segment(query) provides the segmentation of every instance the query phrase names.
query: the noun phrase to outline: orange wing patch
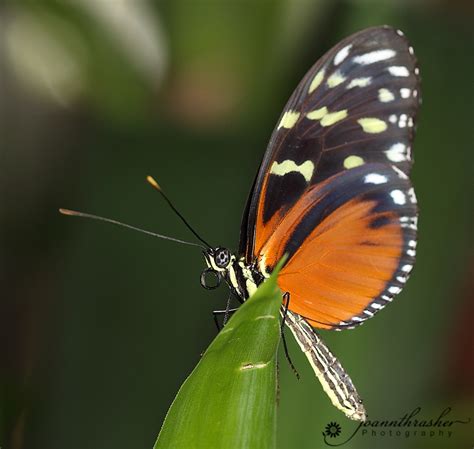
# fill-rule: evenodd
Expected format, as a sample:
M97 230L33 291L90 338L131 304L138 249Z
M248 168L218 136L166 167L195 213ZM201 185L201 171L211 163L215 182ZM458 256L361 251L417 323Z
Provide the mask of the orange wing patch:
M393 299L404 287L414 263L416 242L417 220L416 201L408 177L397 169L380 164L365 164L339 174L309 188L292 207L284 212L280 209L271 217L273 232L268 228L259 235L259 227L256 233L255 259L258 267L264 275L270 272L284 254L288 254L288 261L279 274L278 283L282 291L290 294L289 309L308 320L311 325L318 328L340 328L354 327L373 315Z
M332 328L362 313L372 301L381 294L396 272L403 249L403 235L398 216L395 212L373 212L376 202L353 199L336 210L320 223L310 234L280 273L278 283L283 292L290 292L289 309L307 319L314 328ZM304 209L296 207L285 218L263 249L263 254L281 254L281 249L285 244ZM378 219L382 225L374 228L373 223Z

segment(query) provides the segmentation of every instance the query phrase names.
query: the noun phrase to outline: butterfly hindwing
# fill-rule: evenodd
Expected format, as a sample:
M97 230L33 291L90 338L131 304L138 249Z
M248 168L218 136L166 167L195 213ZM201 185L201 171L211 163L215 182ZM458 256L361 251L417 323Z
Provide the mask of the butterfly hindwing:
M261 250L260 269L269 271L284 253L288 254L289 260L280 272L278 283L282 291L291 293L290 307L292 311L306 318L314 327L327 328L340 328L353 326L370 317L392 300L393 296L402 289L413 266L416 242L416 201L408 178L404 173L385 164L370 163L333 176L326 181L314 186L304 194L287 214Z
M414 245L416 238L416 200L408 177L412 164L411 146L414 136L414 126L419 100L419 80L417 64L412 48L401 32L389 27L378 27L359 32L342 41L322 57L303 78L285 107L272 136L260 168L243 217L240 249L248 263L256 263L263 274L268 273L286 251L290 256L279 278L280 288L293 294L289 309L308 318L315 327L337 327L340 322L353 325L372 315L397 293L406 279L408 267L413 265ZM372 185L364 180L372 175L387 181ZM323 283L326 287L325 294L315 295ZM367 285L357 289L356 284Z

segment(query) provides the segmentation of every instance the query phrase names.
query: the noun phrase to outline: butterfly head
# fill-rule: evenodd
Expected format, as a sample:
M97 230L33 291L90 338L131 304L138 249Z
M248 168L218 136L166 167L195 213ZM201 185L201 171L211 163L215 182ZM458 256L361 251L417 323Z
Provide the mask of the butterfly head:
M213 289L218 287L235 258L229 249L221 247L217 247L215 248L209 248L204 251L205 260L208 267L201 273L201 285L207 289ZM215 281L211 281L210 277L214 277Z

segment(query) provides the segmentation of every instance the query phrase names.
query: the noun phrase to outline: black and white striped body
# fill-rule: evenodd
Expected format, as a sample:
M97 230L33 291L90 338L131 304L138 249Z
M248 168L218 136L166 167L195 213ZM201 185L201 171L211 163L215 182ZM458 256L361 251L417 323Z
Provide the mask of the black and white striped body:
M254 266L248 266L243 258L240 259L235 259L229 268L227 273L226 280L229 285L238 296L244 301L250 297L264 280L265 278Z
M350 418L356 420L365 421L366 413L361 400L350 378L338 360L310 325L299 315L288 310L285 319L285 323L290 329L301 349L308 359L316 375L333 404ZM262 274L255 265L248 265L243 258L238 258L225 248L218 247L204 252L205 259L208 266L208 270L214 272L220 279L224 279L233 293L243 302L249 298L257 289L260 284L268 277L269 273Z
M256 290L265 278L254 266L246 264L244 258L238 258L227 249L220 247L208 250L204 253L205 259L208 266L208 270L212 271L218 276L225 280L230 289L239 299L242 302L249 298Z

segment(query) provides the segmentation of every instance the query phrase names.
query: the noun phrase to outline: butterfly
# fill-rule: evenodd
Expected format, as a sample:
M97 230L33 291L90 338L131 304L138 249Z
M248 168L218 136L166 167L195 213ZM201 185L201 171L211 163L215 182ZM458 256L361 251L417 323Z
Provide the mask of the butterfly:
M402 32L388 26L364 29L341 41L312 66L289 99L272 134L255 179L242 218L239 249L236 254L224 247L213 247L198 235L174 206L153 178L148 177L149 183L162 193L167 202L204 246L146 231L155 236L202 247L207 267L201 274L201 285L206 288L216 288L224 279L232 293L243 303L272 272L278 262L286 255L286 261L278 276L277 282L283 294L284 322L291 331L333 404L349 418L362 421L366 419L365 409L350 377L315 329L339 330L355 328L384 308L404 287L415 262L418 214L416 197L409 176L413 161L412 149L417 111L420 103L420 76L413 49ZM62 214L89 217L137 229L114 220L61 208ZM210 284L210 275L214 276L215 282Z
M289 99L274 130L252 187L242 219L239 252L235 255L225 248L209 248L205 253L208 269L222 277L240 298L247 299L270 274L278 261L286 254L288 259L278 275L278 285L288 298L288 311L285 321L334 405L353 420L365 420L365 410L351 379L314 329L351 329L361 324L386 306L404 287L415 262L417 227L417 201L409 176L413 161L412 148L416 115L420 101L420 84L419 71L413 49L401 31L383 26L363 30L341 41L312 66Z

